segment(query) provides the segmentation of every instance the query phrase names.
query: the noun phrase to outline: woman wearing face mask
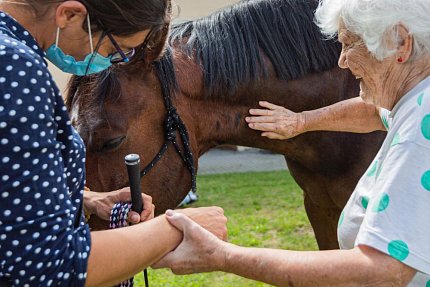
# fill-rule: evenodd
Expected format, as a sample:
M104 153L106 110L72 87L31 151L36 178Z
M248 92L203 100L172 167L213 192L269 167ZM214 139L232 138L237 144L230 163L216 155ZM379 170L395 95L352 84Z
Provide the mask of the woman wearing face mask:
M169 2L161 0L90 0L68 1L36 0L0 1L0 198L0 282L10 286L75 286L112 285L130 277L156 261L179 244L183 234L168 223L164 216L134 226L116 230L90 232L80 211L82 203L85 211L106 219L114 202L129 200L129 190L125 189L102 195L86 191L83 199L85 178L84 169L85 152L82 140L72 127L60 93L47 68L45 57L65 72L77 75L87 75L105 70L113 64L130 61L136 49L148 38L149 31L159 31L168 24ZM225 218L221 209L217 208L183 210L183 212L221 238L226 237ZM149 197L144 196L146 209L134 223L151 217L153 207Z

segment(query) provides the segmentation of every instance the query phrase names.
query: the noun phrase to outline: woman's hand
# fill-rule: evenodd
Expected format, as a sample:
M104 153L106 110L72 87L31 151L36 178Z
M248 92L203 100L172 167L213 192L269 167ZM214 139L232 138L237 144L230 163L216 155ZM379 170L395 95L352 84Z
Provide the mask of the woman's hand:
M129 187L110 192L102 192L84 191L84 202L85 212L90 215L95 215L101 219L108 221L110 217L111 211L115 203L122 202L131 202L131 197L130 188ZM128 215L128 222L134 224L152 219L154 217L154 213L155 207L152 203L152 197L146 194L142 194L144 209L140 216L137 212L130 211Z
M226 243L221 240L185 215L180 213L180 212L168 210L166 213L166 218L170 223L184 234L183 239L179 246L173 251L169 253L162 259L151 267L154 268L169 268L177 275L222 270L222 267L225 263L224 248Z
M295 113L283 107L272 104L271 103L262 101L263 102L259 102L260 106L267 109L252 109L248 112L253 116L245 118L250 128L256 130L263 131L262 136L272 139L285 140L296 136L305 132L305 117L303 113Z

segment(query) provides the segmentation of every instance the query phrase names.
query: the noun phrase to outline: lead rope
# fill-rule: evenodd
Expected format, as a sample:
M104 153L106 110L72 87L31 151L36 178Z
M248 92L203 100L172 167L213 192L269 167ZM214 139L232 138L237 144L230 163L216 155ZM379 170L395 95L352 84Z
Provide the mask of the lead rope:
M121 203L116 203L113 207L111 211L109 228L112 229L120 228L128 226L128 224L127 220L128 214L131 209L131 203L119 202ZM114 286L118 287L132 287L134 283L134 277L122 282L117 285Z
M127 217L128 219L128 214L132 207L131 203L119 202L121 203L116 203L113 207L111 211L109 228L112 229L120 228L128 226ZM125 281L124 281L117 285L114 286L119 287L133 287L134 283L134 279L133 277L129 279ZM145 268L144 274L145 286L149 287L149 285L147 273Z

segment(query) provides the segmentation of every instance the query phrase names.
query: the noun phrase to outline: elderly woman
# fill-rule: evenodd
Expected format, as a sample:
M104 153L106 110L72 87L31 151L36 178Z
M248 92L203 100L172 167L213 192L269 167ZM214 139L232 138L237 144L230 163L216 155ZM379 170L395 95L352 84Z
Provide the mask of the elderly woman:
M281 139L294 136L304 131L323 129L362 132L387 129L388 135L375 159L360 181L345 208L339 221L339 242L342 250L306 252L245 248L222 242L182 215L169 211L166 216L171 223L185 233L185 238L179 247L155 266L170 266L177 274L221 270L276 285L291 286L430 286L430 76L430 0L405 1L401 0L322 0L316 12L316 19L322 31L331 38L337 36L343 47L338 66L352 72L360 81L360 97L325 109L297 114L269 103L260 103L268 109L250 111L256 117L247 118L251 128L264 131L263 135L272 138Z

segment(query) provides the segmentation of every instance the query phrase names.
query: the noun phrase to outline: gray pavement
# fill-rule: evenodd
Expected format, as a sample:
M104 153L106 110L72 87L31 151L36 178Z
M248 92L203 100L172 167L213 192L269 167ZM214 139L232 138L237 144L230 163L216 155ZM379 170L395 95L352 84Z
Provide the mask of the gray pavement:
M264 171L284 170L287 168L284 157L282 155L267 153L257 149L247 149L239 152L224 150L213 149L201 157L199 161L199 168L198 173L199 175L208 174L215 174L237 172Z

